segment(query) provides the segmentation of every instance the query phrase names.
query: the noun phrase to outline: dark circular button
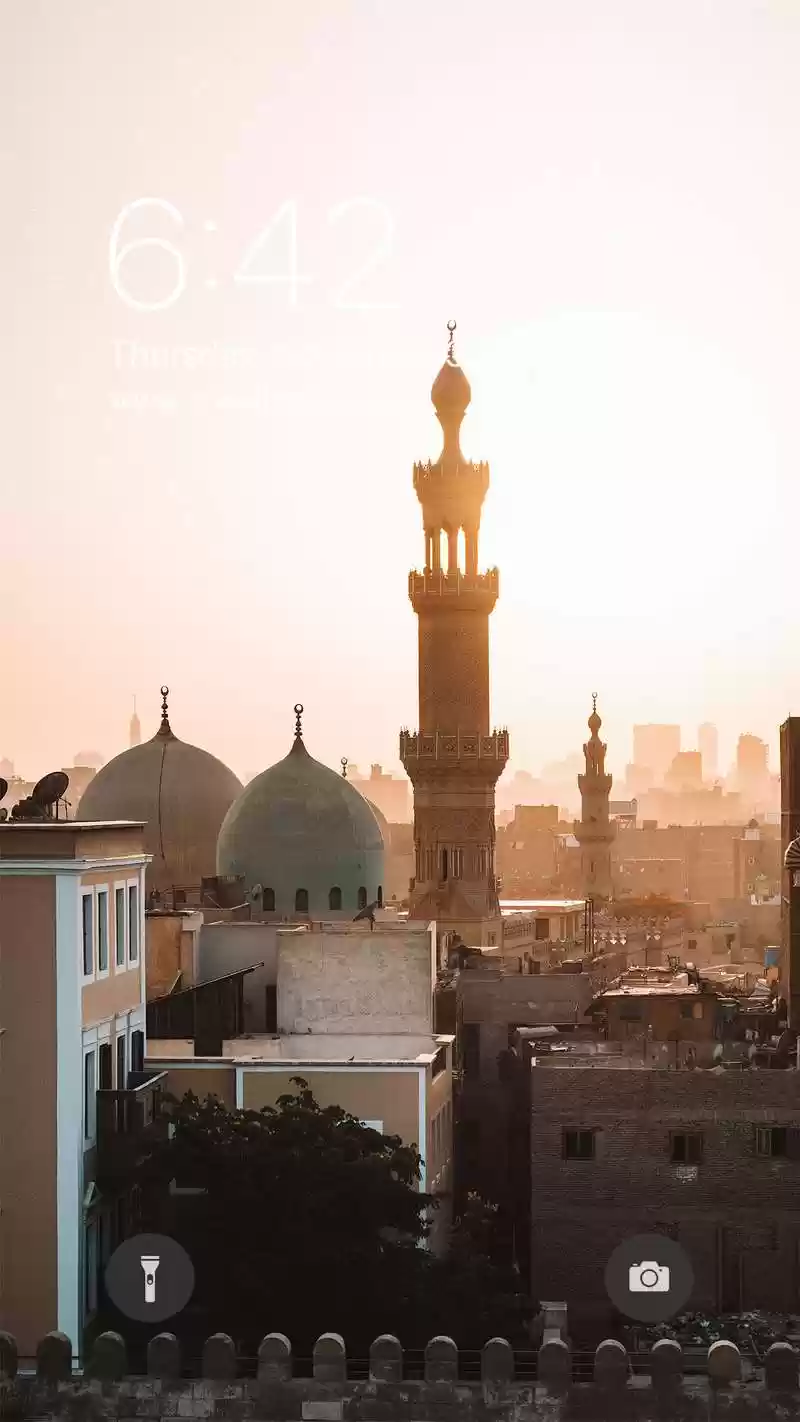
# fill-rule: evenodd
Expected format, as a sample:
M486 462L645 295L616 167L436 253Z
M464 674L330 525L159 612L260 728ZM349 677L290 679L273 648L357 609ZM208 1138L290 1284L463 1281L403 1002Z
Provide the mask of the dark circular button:
M122 1242L110 1257L105 1272L106 1290L111 1301L120 1311L136 1321L157 1322L173 1317L187 1305L193 1293L195 1280L194 1268L186 1249L169 1237L156 1234L141 1234Z
M694 1274L689 1257L680 1245L665 1236L647 1234L634 1236L620 1244L608 1260L605 1272L606 1289L613 1304L624 1315L639 1322L650 1323L664 1322L682 1310L690 1299L694 1285Z

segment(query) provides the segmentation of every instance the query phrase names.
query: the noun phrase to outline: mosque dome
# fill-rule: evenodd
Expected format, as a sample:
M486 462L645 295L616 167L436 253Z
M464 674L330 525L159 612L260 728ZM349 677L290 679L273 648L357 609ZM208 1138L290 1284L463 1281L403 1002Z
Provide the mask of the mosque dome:
M220 829L217 850L217 873L222 876L243 876L247 891L262 888L264 910L288 917L306 913L313 919L329 919L332 914L350 918L369 903L382 902L384 877L384 839L376 816L366 799L343 777L310 756L303 741L300 725L301 708L296 708L297 725L294 742L288 756L253 779L230 808Z
M242 789L239 779L220 761L207 752L180 740L171 730L167 712L167 688L162 688L162 722L155 737L127 750L108 762L93 778L81 798L77 814L79 821L116 820L144 820L145 850L153 858L147 870L147 888L162 891L176 887L199 887L202 878L216 873L216 847L220 824Z

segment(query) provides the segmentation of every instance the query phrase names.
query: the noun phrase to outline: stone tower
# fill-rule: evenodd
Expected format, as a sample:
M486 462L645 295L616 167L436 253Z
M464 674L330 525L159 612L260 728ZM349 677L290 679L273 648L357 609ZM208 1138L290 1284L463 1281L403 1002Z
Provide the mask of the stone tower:
M490 731L489 618L499 594L498 569L478 572L478 542L482 504L489 484L488 464L468 462L460 448L460 428L471 397L470 386L453 353L454 322L449 323L449 354L433 385L431 398L443 432L443 449L436 462L414 465L413 483L422 508L425 545L424 571L409 574L409 596L418 620L419 672L419 729L400 733L400 756L414 790L415 877L411 884L410 918L435 919L443 932L459 935L470 946L501 944L501 926L495 863L495 785L506 764L509 751L508 731Z
M615 828L609 817L609 798L613 779L605 770L606 745L600 741L598 734L602 723L596 709L597 696L593 694L593 709L588 721L591 734L589 741L583 745L585 760L585 772L577 777L582 800L582 819L574 824L574 833L581 848L581 884L583 894L594 902L612 897L611 848L615 833Z

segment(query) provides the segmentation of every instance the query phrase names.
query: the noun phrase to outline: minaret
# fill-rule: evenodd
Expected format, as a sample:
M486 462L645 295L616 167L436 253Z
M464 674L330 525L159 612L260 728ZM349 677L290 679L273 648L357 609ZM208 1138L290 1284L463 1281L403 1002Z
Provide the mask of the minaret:
M134 695L133 704L133 713L130 720L129 729L129 744L131 748L135 747L141 744L141 724L137 713L136 704L136 698Z
M425 545L425 570L409 574L409 596L418 620L419 692L419 731L401 731L400 756L414 789L415 878L411 882L410 918L436 920L441 930L457 932L469 946L501 944L501 928L495 867L495 785L509 758L508 731L490 731L489 618L499 594L499 571L478 572L478 541L482 504L489 485L489 465L466 461L460 446L460 428L472 395L469 384L454 355L455 322L449 322L448 356L432 387L431 398L443 432L443 450L435 463L415 464L412 481L422 508Z
M597 695L593 693L593 707L588 723L591 733L589 741L583 745L585 760L585 773L577 777L582 800L582 819L574 824L574 833L579 842L581 850L581 873L582 891L587 898L595 901L612 898L611 845L615 836L615 827L609 818L609 798L613 779L605 770L606 745L600 741L598 734L602 723L596 709Z

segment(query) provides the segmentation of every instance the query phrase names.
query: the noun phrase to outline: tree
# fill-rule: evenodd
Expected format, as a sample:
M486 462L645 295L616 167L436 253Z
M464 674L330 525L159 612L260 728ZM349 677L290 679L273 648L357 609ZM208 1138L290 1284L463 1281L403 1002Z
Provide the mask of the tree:
M315 1339L324 1331L341 1332L352 1355L365 1356L373 1338L383 1332L397 1333L406 1347L421 1347L434 1332L451 1331L463 1347L480 1346L495 1328L477 1338L492 1311L492 1288L508 1282L477 1247L440 1261L419 1245L426 1238L437 1199L416 1189L421 1163L417 1150L367 1127L338 1107L320 1108L304 1079L294 1078L298 1093L281 1097L275 1108L230 1111L220 1101L189 1095L173 1105L171 1138L160 1143L140 1170L143 1230L170 1234L187 1248L196 1269L195 1336L186 1343L196 1344L205 1332L228 1331L246 1351L254 1351L266 1331L287 1332L298 1355L309 1356ZM170 1193L170 1183L201 1192L187 1196ZM185 1334L189 1321L178 1320L172 1326ZM505 1302L499 1317L509 1317Z

